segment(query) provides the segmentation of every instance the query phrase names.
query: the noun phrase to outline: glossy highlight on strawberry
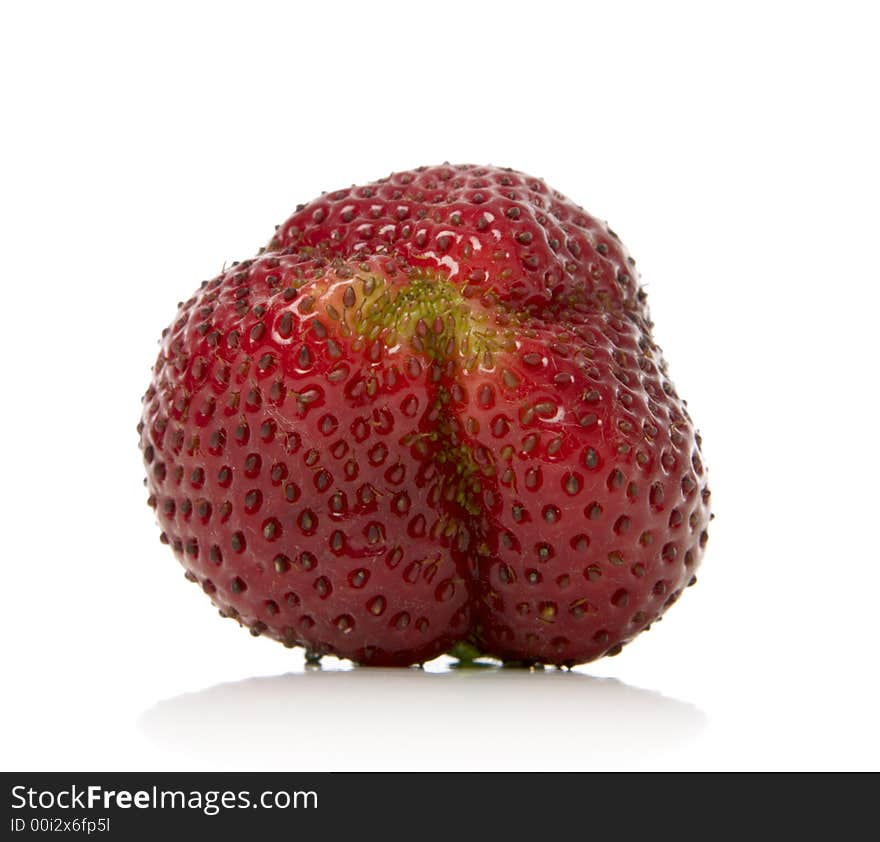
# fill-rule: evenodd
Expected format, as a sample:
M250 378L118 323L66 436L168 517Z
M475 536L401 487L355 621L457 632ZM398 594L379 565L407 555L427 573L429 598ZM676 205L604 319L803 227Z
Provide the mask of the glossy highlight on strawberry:
M667 374L632 261L612 231L541 181L510 169L447 165L400 173L370 185L327 193L295 211L258 255L203 283L165 332L138 428L150 495L165 543L225 616L285 644L370 664L416 664L463 646L503 660L571 666L613 653L658 619L693 580L707 540L709 497L697 433Z

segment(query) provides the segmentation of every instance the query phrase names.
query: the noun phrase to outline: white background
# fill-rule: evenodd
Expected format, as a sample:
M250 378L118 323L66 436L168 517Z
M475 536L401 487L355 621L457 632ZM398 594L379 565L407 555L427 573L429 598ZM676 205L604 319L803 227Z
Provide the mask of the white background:
M878 62L876 5L869 3L351 3L4 4L0 19L3 410L0 414L3 691L0 695L1 764L8 769L587 769L877 769L880 765L878 455ZM201 280L254 253L295 205L330 189L441 161L506 164L540 176L613 225L640 263L661 345L704 438L717 516L700 579L659 626L620 655L567 673L466 672L435 662L425 672L356 670L330 662L321 673L304 671L301 655L224 623L162 545L145 498L135 427L161 330Z

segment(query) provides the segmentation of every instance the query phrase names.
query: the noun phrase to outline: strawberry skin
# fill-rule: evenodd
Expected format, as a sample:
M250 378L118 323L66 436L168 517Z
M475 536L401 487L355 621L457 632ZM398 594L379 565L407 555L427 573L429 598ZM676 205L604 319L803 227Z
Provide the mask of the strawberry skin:
M549 312L569 295L586 296L611 306L632 309L647 317L644 291L638 287L634 263L613 231L537 178L519 172L488 167L442 165L398 173L368 185L330 192L302 207L278 228L267 249L305 252L318 248L322 253L347 258L363 254L395 255L405 264L441 270L448 279L482 298L489 307L499 302L518 311Z
M265 256L231 268L183 306L177 322L164 337L153 384L146 396L142 433L151 493L163 534L185 567L227 616L235 617L255 634L265 633L289 645L303 645L316 654L329 652L366 663L403 664L434 658L468 631L471 580L461 578L459 538L442 495L443 475L434 456L430 361L402 346L392 352L382 340L347 336L340 329L363 304L365 284L392 287L406 276L361 263L356 274L346 263L333 268L287 256Z
M667 378L661 357L641 317L585 307L562 314L552 325L529 320L519 328L517 352L498 356L499 372L474 377L462 428L468 449L486 460L494 453L494 479L483 492L486 545L479 548L481 597L475 604L473 644L503 659L572 664L613 653L661 616L693 578L707 538L708 493L697 441L685 409Z
M613 232L539 180L510 170L446 165L397 174L367 186L329 193L298 209L256 259L239 263L199 288L164 334L139 429L150 497L166 543L224 615L283 643L368 664L402 665L427 661L463 642L502 660L571 665L616 652L663 614L695 576L707 539L709 496L698 436L651 337L651 322L632 262Z

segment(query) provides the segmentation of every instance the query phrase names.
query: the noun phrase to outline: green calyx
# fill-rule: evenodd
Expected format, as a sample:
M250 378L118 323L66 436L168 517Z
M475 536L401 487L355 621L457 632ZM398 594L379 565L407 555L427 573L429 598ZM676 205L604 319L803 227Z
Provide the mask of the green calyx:
M461 665L473 665L476 660L485 656L476 646L464 640L460 640L453 644L446 654L458 660Z

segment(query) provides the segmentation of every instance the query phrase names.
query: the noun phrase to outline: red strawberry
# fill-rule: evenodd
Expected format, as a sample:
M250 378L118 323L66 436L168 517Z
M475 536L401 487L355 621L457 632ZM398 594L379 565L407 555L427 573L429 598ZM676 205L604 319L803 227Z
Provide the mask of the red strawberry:
M665 372L629 258L607 228L535 179L510 171L447 166L408 173L313 201L280 227L267 252L203 284L165 334L139 428L151 495L167 543L224 614L283 642L372 664L406 664L428 660L463 641L501 659L571 665L613 652L660 616L692 579L705 545L709 497L694 429Z

